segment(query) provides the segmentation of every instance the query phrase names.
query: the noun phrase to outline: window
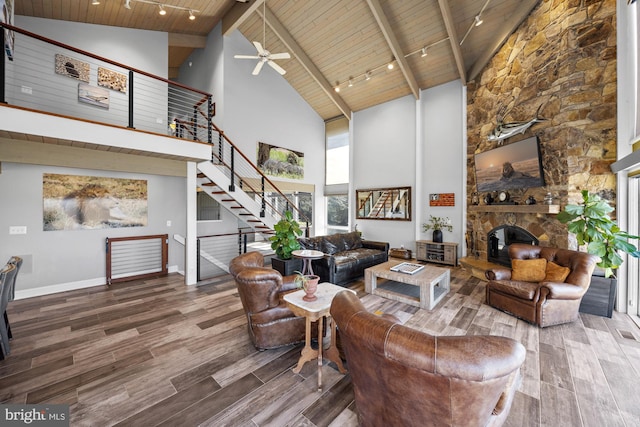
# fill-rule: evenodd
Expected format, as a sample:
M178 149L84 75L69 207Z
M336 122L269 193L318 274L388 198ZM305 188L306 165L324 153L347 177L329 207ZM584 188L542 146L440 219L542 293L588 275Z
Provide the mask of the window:
M220 206L217 201L216 201L203 191L199 191L197 194L197 220L200 221L216 220L220 220Z
M349 123L346 117L326 123L326 170L324 196L326 201L327 217L326 229L328 234L333 234L349 231L349 199L348 195L350 171L350 156Z
M349 212L348 195L344 194L345 195L332 195L327 197L327 234L332 234L348 232L349 228L348 226Z

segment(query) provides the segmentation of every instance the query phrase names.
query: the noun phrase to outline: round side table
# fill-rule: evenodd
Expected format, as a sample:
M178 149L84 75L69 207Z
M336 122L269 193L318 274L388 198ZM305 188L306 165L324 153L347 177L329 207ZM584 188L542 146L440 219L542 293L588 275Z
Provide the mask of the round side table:
M301 258L303 262L303 268L301 273L304 275L314 275L312 267L312 260L316 259L320 259L324 257L324 253L320 251L314 250L296 250L291 253L295 258Z

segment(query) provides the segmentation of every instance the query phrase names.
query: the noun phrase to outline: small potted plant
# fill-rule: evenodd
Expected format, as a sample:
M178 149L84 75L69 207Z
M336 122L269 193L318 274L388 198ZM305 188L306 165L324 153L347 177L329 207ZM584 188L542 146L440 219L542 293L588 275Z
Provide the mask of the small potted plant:
M275 234L268 239L271 241L271 248L275 251L276 257L272 258L272 267L278 271L283 275L290 275L297 269L301 269L301 260L297 259L292 259L292 252L296 250L300 249L300 244L297 238L302 235L302 231L297 221L294 220L291 211L286 211L280 221L274 225Z
M314 295L317 289L318 283L321 278L317 275L305 275L299 271L295 271L296 276L294 282L298 287L304 289L306 294L303 296L303 300L308 301L315 301L318 297Z
M449 217L439 217L431 215L428 223L423 223L422 225L424 233L430 230L433 230L432 241L438 243L442 243L443 239L442 230L444 229L450 232L454 229L451 224L451 221Z

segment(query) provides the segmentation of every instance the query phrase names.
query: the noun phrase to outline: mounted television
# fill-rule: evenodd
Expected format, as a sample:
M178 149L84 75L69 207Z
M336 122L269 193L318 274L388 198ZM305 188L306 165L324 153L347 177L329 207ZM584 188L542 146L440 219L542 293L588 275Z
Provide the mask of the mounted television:
M533 187L540 187L545 185L541 154L537 137L536 136L506 145L475 155L475 168L477 192L489 192L513 189L521 189Z

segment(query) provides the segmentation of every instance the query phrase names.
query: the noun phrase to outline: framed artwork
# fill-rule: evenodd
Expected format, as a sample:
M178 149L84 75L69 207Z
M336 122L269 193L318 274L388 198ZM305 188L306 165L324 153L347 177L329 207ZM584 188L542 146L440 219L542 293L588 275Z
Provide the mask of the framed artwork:
M147 180L110 178L105 177L51 174L44 173L43 178L43 231L87 229L97 229L147 226Z
M371 219L386 220L411 221L411 187L400 187L396 188L356 189L356 219Z
M11 25L14 25L14 0L0 0L0 7L1 11L0 18L0 22ZM4 28L5 33L4 37L5 41L4 46L4 50L9 60L13 60L14 47L15 43L15 35L13 31Z
M96 87L83 83L78 83L78 101L106 109L109 109L109 91L105 89Z
M429 206L455 206L455 193L433 193L429 195Z
M257 150L257 166L264 174L279 177L298 179L304 179L304 155L303 153L275 146L258 141Z
M97 82L98 86L104 87L124 93L126 93L127 87L127 75L102 67L98 67L98 73Z
M90 64L61 54L55 54L55 73L70 77L89 83L90 71Z

